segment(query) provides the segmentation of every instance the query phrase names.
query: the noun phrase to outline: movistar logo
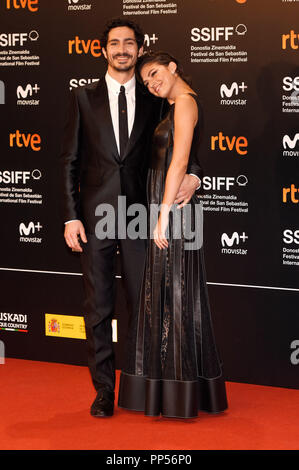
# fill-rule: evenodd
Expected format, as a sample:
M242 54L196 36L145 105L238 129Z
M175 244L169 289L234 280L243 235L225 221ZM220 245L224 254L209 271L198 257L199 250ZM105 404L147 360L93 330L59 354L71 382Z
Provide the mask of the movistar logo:
M296 147L297 143L299 140L299 133L297 133L292 140L289 135L285 135L283 138L283 145L284 149L288 148L293 149Z
M227 235L229 234L224 233L222 234L221 239L221 243L223 247L227 246L232 247L234 244L239 245L241 239L243 242L244 243L248 237L244 232L240 235L236 232L232 232L234 233L230 236Z
M222 98L226 98L224 97L230 98L234 95L239 95L240 90L244 93L247 88L247 87L243 81L239 86L237 82L233 82L230 86L225 85L227 84L222 84L220 88L220 94Z

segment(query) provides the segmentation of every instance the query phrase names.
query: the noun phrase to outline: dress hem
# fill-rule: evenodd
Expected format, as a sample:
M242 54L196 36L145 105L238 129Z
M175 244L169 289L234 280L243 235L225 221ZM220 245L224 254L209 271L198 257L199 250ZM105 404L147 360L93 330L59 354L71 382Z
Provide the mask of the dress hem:
M226 396L225 383L222 375L216 378L208 378L198 377L198 381L185 381L158 379L151 379L144 376L131 375L121 371L120 379L118 407L133 411L142 412L147 416L161 416L172 418L196 418L199 411L217 414L224 411L228 408Z

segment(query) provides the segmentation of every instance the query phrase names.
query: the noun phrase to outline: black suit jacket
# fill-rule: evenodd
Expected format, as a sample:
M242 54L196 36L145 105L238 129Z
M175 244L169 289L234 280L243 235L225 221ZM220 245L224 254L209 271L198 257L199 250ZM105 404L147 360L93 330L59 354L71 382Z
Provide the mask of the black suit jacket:
M104 76L99 82L75 89L71 92L68 116L65 128L62 153L63 170L64 220L80 219L83 223L87 233L94 233L97 218L95 214L96 207L100 204L111 204L117 212L118 196L126 196L127 207L133 203L139 203L146 204L146 178L150 155L152 134L161 116L161 100L154 97L147 92L142 85L136 82L136 97L135 120L128 144L124 155L121 160L118 151L110 111L108 93L106 82ZM201 177L201 169L198 162L191 162L189 171Z

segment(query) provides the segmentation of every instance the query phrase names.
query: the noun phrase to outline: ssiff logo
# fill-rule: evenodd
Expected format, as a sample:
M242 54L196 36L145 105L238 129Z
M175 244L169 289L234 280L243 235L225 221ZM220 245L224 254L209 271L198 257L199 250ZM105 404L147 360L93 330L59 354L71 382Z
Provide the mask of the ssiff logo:
M8 10L12 9L16 9L16 10L28 8L29 11L34 12L38 11L39 5L39 0L6 0L6 7Z

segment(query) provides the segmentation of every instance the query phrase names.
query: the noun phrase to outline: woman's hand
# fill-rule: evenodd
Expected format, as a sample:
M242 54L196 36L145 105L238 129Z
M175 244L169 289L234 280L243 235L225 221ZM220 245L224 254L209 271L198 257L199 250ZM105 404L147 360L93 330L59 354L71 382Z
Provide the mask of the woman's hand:
M153 232L154 241L158 248L163 249L167 248L168 246L168 242L166 236L167 226L168 228L169 214L165 214L161 213L155 228Z

